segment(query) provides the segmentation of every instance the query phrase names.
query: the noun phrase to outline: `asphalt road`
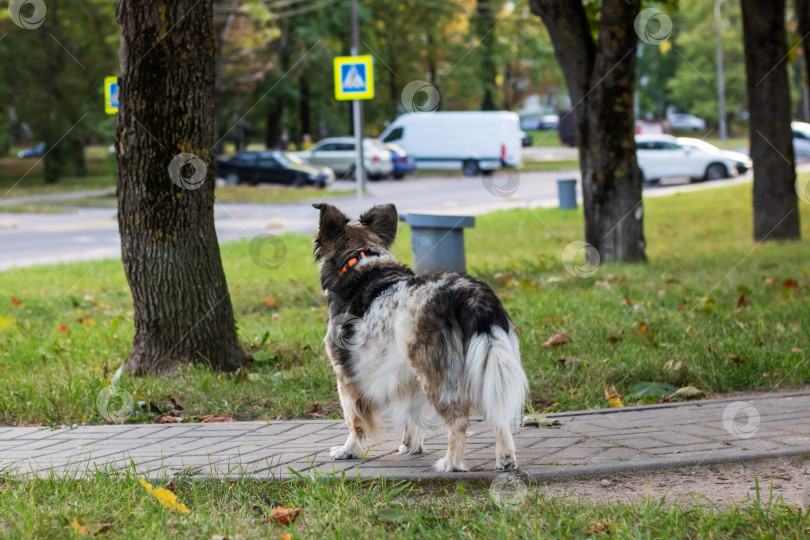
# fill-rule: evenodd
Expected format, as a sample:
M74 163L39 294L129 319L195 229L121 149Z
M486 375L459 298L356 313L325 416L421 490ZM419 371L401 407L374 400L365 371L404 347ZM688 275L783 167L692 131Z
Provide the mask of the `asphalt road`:
M329 198L329 202L337 205L353 218L376 203L395 203L400 214L423 211L456 215L475 215L502 209L525 207L553 207L557 205L557 179L577 178L580 198L579 171L498 173L490 177L476 178L456 177L407 179L403 181L383 181L369 184L368 192L360 203L354 195ZM70 261L120 257L120 247L115 208L81 208L74 214L0 214L0 269ZM291 232L312 233L316 231L318 213L310 206L315 200L284 204L218 203L215 208L216 227L220 243L258 235ZM666 185L645 188L645 196L662 196L684 190L709 189L735 183L750 181L750 176L693 185L668 180ZM354 188L354 182L340 182L332 189L341 190Z

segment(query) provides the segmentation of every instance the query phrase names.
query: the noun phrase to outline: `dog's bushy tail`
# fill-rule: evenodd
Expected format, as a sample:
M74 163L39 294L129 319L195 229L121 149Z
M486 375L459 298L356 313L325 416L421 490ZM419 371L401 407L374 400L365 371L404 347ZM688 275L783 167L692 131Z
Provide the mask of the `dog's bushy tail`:
M480 407L483 415L492 425L515 429L519 423L524 409L526 395L528 391L528 382L521 364L518 339L514 327L507 332L498 327L494 327L489 335L476 336L469 347L467 357L467 366L479 368L475 371L480 377Z

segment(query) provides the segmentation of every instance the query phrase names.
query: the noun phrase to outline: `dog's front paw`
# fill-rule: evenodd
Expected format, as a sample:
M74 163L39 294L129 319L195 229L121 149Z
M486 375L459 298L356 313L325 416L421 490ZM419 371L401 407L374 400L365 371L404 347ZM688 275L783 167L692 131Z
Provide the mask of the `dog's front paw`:
M438 460L435 465L435 469L439 472L465 472L470 470L464 463L453 464L451 460L445 457Z
M355 459L355 455L352 451L347 449L343 446L335 446L330 449L330 455L332 459L342 460L347 459Z
M515 460L513 456L507 456L503 457L496 458L496 471L510 471L515 470L517 465Z
M405 444L401 444L398 449L399 454L404 455L414 455L422 453L422 446L410 446Z

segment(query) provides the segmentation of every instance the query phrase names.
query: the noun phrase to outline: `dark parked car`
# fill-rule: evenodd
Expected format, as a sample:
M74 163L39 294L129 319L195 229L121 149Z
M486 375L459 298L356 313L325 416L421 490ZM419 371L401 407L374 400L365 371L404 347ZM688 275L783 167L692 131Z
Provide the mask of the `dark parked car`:
M392 174L393 178L400 180L404 178L408 174L413 173L416 169L416 163L414 158L408 155L406 151L398 145L390 143L384 143L387 149L391 151L393 166Z
M32 158L41 157L45 154L46 146L45 142L41 142L32 148L25 149L18 151L18 158L22 159L27 158Z
M280 151L248 151L239 153L229 158L222 158L217 160L218 174L230 185L245 183L253 184L264 183L282 184L297 187L308 185L314 185L320 187L325 187L334 181L334 173L329 167L316 167L305 164L300 158L288 152Z

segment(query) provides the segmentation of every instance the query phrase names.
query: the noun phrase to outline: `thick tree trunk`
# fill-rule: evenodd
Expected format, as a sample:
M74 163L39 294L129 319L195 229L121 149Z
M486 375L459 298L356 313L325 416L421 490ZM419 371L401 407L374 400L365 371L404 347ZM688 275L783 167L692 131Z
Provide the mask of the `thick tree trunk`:
M278 147L281 139L281 124L283 113L283 104L280 97L279 97L277 102L270 105L266 118L265 139L265 145L268 149Z
M637 262L646 260L643 226L642 181L635 154L633 99L635 87L635 51L637 43L634 21L640 7L640 0L604 0L600 18L598 42L594 42L586 14L581 2L566 0L532 0L531 10L543 19L551 37L557 59L563 72L572 103L579 150L584 203L586 242L597 249L603 261Z
M798 21L798 27L801 38L801 42L802 46L805 65L805 74L806 80L805 84L810 88L810 0L796 0L795 3L796 16Z
M164 373L181 364L199 362L223 369L232 369L245 359L236 335L231 303L214 227L213 198L215 173L214 137L215 131L214 65L215 57L211 0L177 0L167 3L155 3L148 0L130 0L118 3L116 16L120 27L120 109L117 116L118 212L124 270L133 295L135 335L126 365L135 374ZM199 158L194 169L171 170L179 153L193 154Z
M496 110L496 105L494 99L497 87L496 81L497 73L497 65L495 61L495 28L496 22L492 12L491 0L477 0L476 7L476 29L479 41L480 62L479 67L479 80L483 89L483 94L481 106L481 111Z
M795 162L791 126L791 109L787 70L784 60L788 54L784 24L784 0L764 3L758 0L742 0L743 34L746 64L750 119L751 158L754 164L753 198L754 212L754 237L756 241L800 238L799 218L795 185Z
M311 95L307 71L304 71L299 78L299 118L301 131L299 141L303 140L303 135L307 134L312 136L311 123L311 110L310 103Z

